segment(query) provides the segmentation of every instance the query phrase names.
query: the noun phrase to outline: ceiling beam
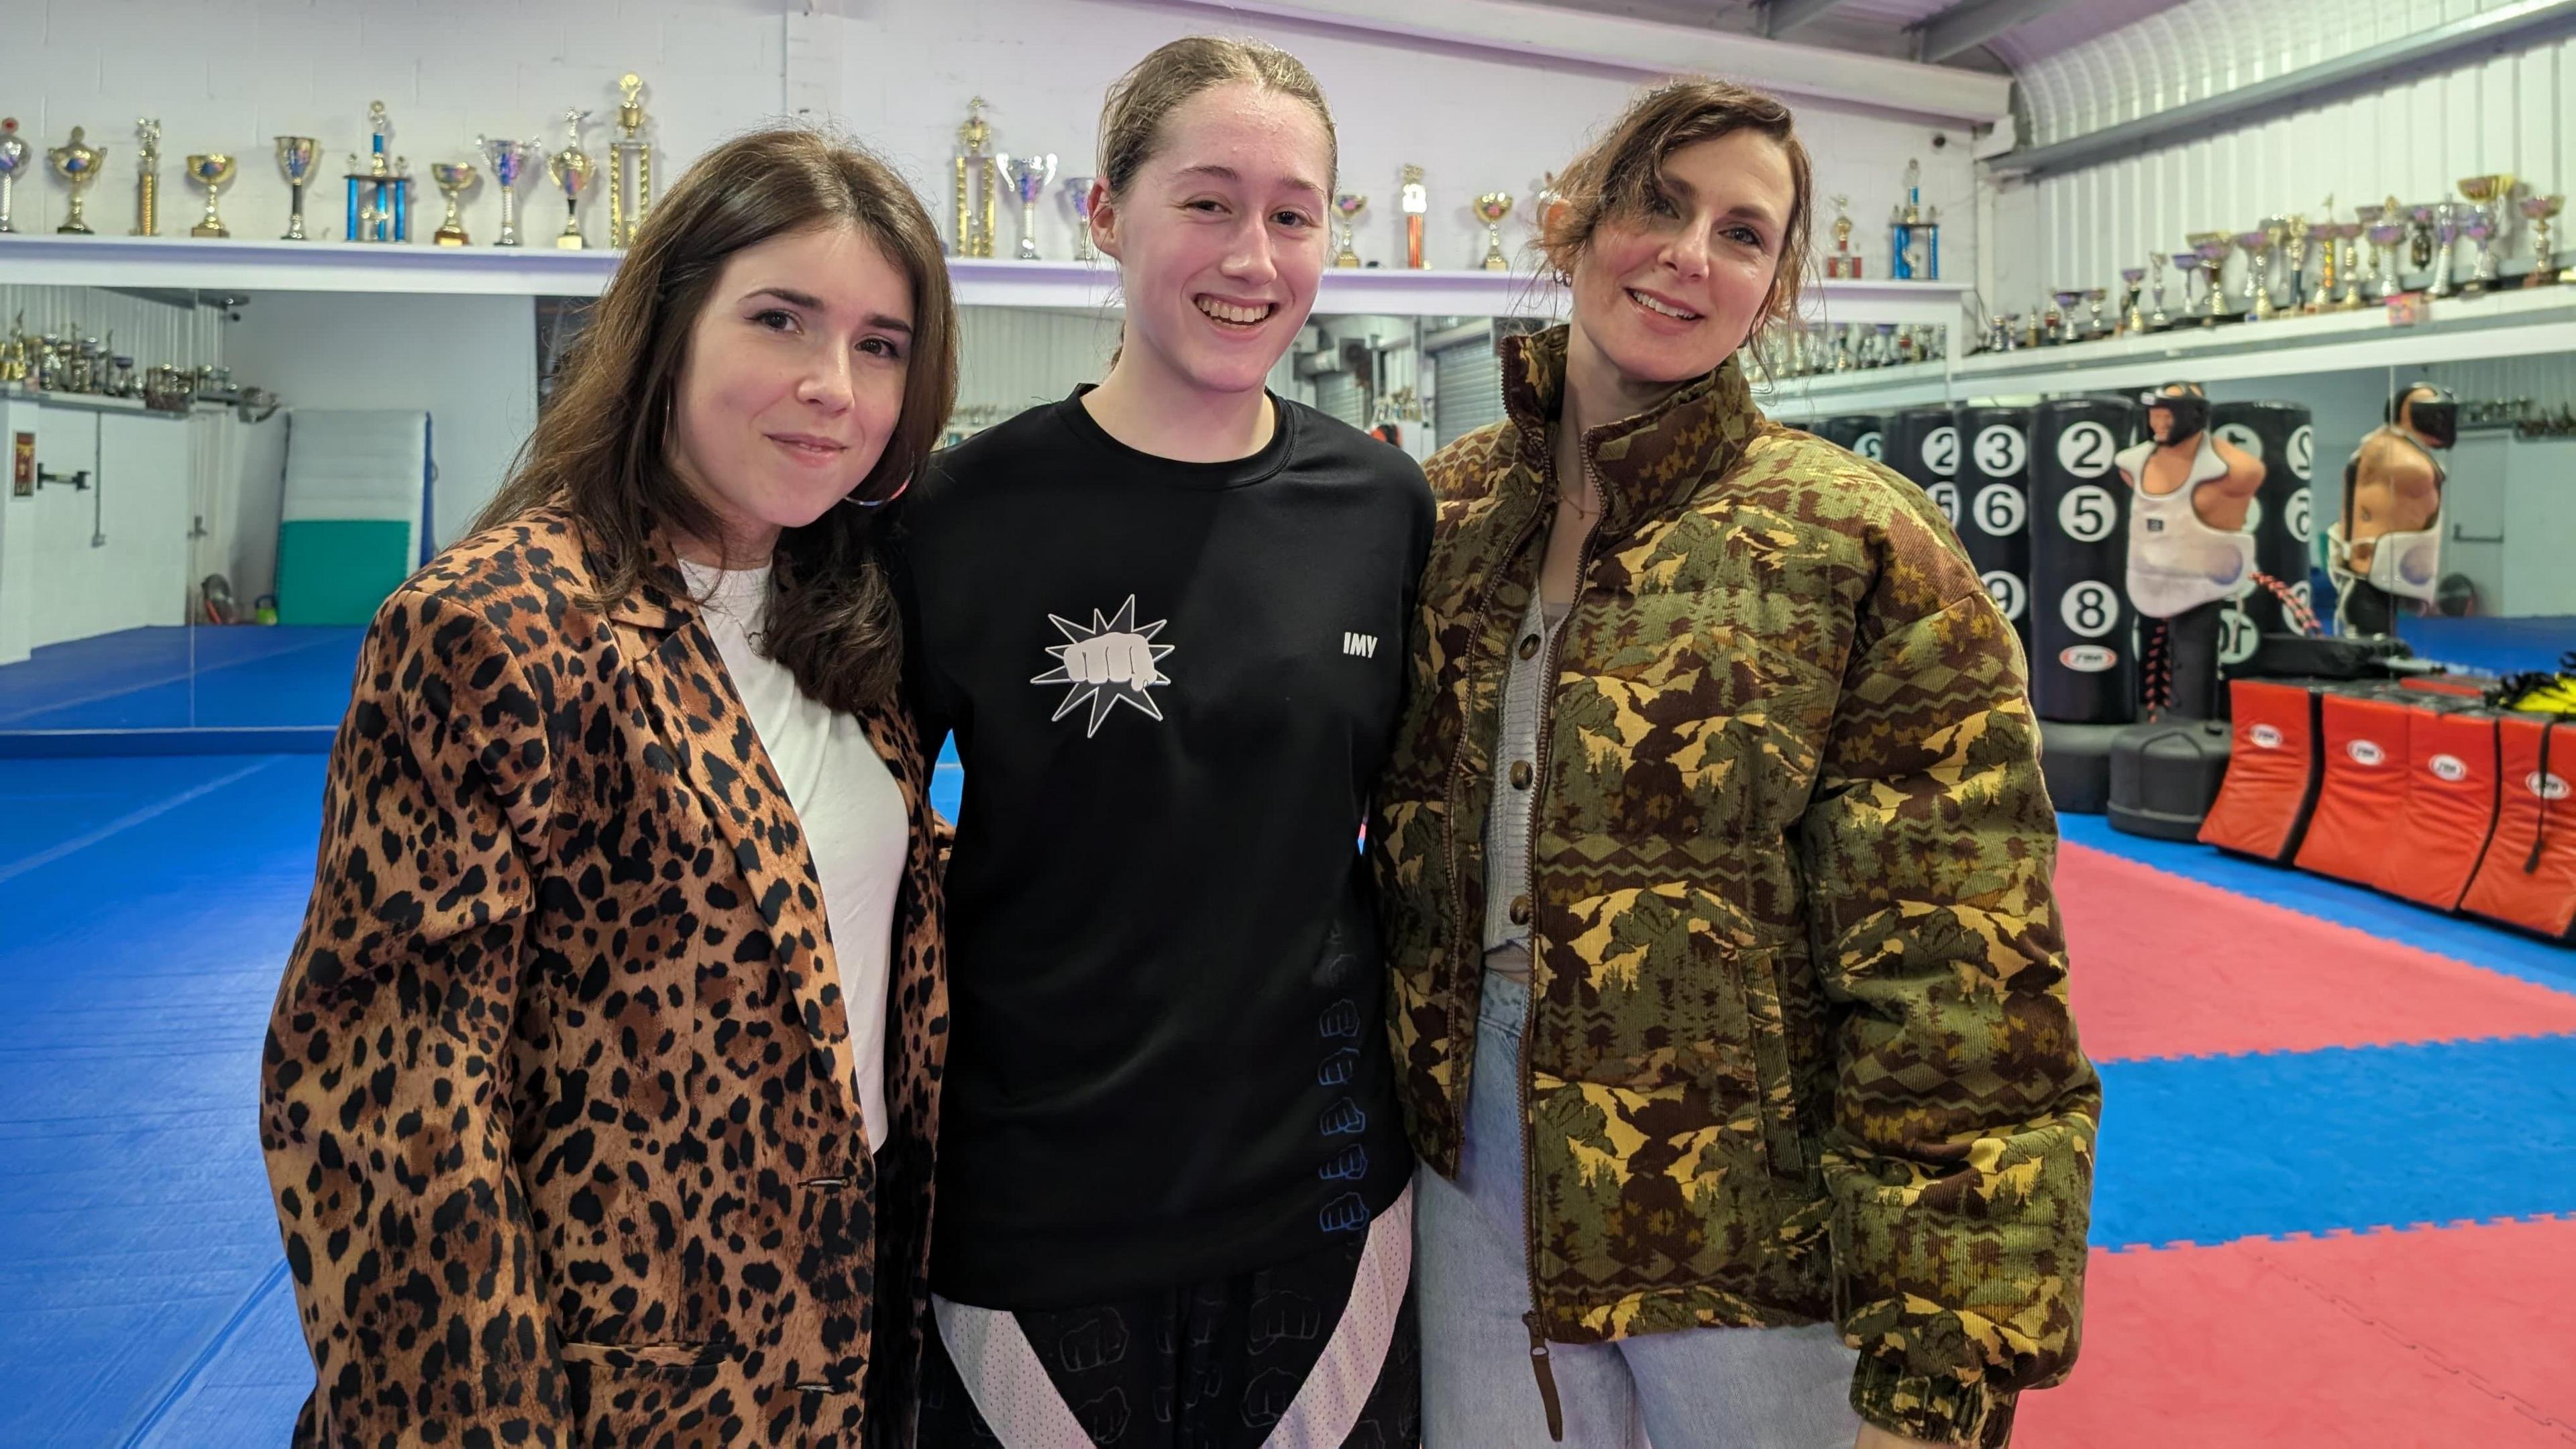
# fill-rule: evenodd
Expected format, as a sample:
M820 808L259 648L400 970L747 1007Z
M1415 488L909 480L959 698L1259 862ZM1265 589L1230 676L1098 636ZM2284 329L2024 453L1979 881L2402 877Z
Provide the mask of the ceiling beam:
M1847 4L1851 0L1767 0L1761 7L1762 34L1774 38L1783 37L1824 17Z
M1912 26L1921 39L1921 60L1937 63L1981 45L2009 31L2073 5L2080 0L1965 0Z
M1833 50L1813 46L1511 0L1411 0L1390 7L1385 0L1160 0L1177 8L1205 10L1239 25L1248 15L1325 26L1406 44L1429 41L1539 61L1568 61L1654 79L1687 72L1753 78L1775 94L1823 104L1974 124L1992 122L2009 113L2010 77Z

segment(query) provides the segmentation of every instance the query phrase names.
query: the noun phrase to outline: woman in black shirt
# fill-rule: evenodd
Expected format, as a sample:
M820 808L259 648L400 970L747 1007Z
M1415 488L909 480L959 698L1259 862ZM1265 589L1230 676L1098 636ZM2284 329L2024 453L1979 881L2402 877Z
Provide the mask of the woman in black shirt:
M1368 879L1353 845L1399 704L1402 641L1430 528L1430 495L1406 455L1263 386L1306 321L1322 269L1335 154L1329 112L1305 67L1267 45L1200 38L1164 46L1112 89L1103 117L1092 234L1122 268L1125 340L1106 380L992 429L939 459L904 505L914 691L931 743L953 731L967 773L949 878L954 1026L944 1097L932 1278L938 1327L926 1368L920 1443L1049 1442L1077 1433L1100 1445L1413 1444L1419 1384L1409 1313L1410 1157L1395 1117Z

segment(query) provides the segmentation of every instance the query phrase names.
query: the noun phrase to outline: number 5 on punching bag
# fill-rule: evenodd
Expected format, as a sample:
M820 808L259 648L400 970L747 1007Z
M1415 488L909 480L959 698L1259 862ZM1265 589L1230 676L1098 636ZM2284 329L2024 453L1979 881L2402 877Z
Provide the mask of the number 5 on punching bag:
M2114 454L2132 435L2134 411L2128 402L2075 397L2042 403L2033 413L2029 547L2031 696L2035 713L2043 720L2082 724L2126 724L2136 719L2137 663L2132 647L2134 615L2125 594L2128 489L2114 468Z

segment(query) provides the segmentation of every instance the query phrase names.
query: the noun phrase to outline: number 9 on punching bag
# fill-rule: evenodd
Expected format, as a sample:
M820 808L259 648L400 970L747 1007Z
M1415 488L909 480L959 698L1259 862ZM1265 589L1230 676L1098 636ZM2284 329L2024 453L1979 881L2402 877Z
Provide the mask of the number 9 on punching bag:
M2043 721L2114 726L2135 721L2139 670L2132 646L2135 617L2126 595L2128 488L2114 466L2114 452L2129 443L2135 427L2133 406L2126 402L2089 397L2045 401L2032 414L2029 556L2031 697L2034 711Z
M1958 456L1956 487L1960 508L1956 523L1966 554L2000 609L2013 624L2027 654L2032 643L2029 603L2030 515L2028 494L2032 413L2027 407L1962 406L1953 413Z
M1807 430L1869 461L1877 462L1884 460L1887 418L1876 414L1853 414L1824 418Z
M2255 538L2255 570L2280 582L2303 607L2310 606L2309 559L2314 527L2311 485L2314 461L2314 429L2308 408L2284 402L2215 403L2211 411L2212 433L2265 465L2265 475L2245 525ZM2279 597L2257 583L2247 595L2231 603L2224 617L2218 657L2223 668L2240 663L2252 655L2262 633L2305 632L2288 617Z

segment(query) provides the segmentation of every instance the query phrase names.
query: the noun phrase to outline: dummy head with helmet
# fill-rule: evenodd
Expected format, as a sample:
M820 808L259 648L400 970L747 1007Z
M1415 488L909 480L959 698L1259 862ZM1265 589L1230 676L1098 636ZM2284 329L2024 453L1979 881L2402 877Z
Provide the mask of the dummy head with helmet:
M2447 389L2427 380L2418 380L2403 387L2390 399L2385 412L2386 421L2428 448L2449 449L2457 440L2459 405L2456 396Z
M2205 389L2198 382L2176 381L2141 395L2139 402L2145 410L2149 433L2159 447L2196 447L2198 438L2208 428L2210 405Z

